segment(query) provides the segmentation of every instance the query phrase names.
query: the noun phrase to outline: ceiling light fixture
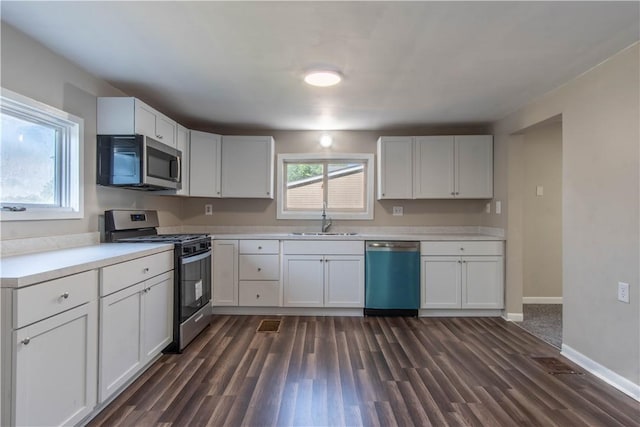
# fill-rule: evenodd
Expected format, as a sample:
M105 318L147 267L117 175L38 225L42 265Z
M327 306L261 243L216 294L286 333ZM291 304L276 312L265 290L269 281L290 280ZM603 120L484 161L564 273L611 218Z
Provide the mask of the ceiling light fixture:
M331 146L332 144L332 138L331 136L327 134L323 134L320 138L320 145L323 147L327 148Z
M315 71L311 71L305 74L304 80L307 84L320 87L325 87L332 86L338 84L342 80L342 76L338 72L326 70L317 70Z

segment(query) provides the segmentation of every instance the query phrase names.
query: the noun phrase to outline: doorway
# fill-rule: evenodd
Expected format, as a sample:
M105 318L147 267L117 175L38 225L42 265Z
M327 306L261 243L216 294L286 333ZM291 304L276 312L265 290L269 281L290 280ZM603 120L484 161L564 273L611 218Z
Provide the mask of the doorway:
M543 340L560 349L562 342L562 148L562 124L561 115L521 131L517 144L523 144L518 151L521 156L520 190L522 209L522 253L523 319L521 326Z

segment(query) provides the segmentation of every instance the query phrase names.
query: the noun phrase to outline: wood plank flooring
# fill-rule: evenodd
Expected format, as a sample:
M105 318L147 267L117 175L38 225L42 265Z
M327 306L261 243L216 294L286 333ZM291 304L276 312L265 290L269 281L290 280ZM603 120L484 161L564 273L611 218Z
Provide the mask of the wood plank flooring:
M255 330L264 316L214 316L210 327L193 342L182 355L165 355L90 422L89 426L206 426L595 426L640 426L640 404L591 375L551 375L531 357L541 356L561 357L556 349L514 325L498 318L283 317L279 333L259 333ZM561 358L575 370L583 372L579 367Z

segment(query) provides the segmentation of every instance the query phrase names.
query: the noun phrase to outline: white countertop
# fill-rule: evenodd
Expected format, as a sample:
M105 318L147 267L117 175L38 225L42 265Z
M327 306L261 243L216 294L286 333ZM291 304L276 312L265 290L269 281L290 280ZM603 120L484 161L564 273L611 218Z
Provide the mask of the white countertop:
M96 245L79 247L17 256L5 257L0 260L0 288L16 288L58 278L85 271L99 268L129 260L173 249L173 244L160 243L107 243Z
M489 241L503 241L505 237L500 237L491 235L470 233L432 233L424 234L374 233L360 233L352 235L334 235L330 234L318 235L305 235L290 233L235 233L233 234L218 234L212 235L212 238L219 240L254 239L277 240L343 240L360 241L364 240L399 241L466 241L470 240Z

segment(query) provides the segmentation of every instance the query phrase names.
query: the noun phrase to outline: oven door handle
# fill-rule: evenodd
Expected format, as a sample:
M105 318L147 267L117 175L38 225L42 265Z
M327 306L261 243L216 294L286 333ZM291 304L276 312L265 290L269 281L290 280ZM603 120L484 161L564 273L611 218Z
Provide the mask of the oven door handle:
M183 265L199 261L211 256L212 251L210 250L209 250L201 254L186 257L182 258L181 263Z

